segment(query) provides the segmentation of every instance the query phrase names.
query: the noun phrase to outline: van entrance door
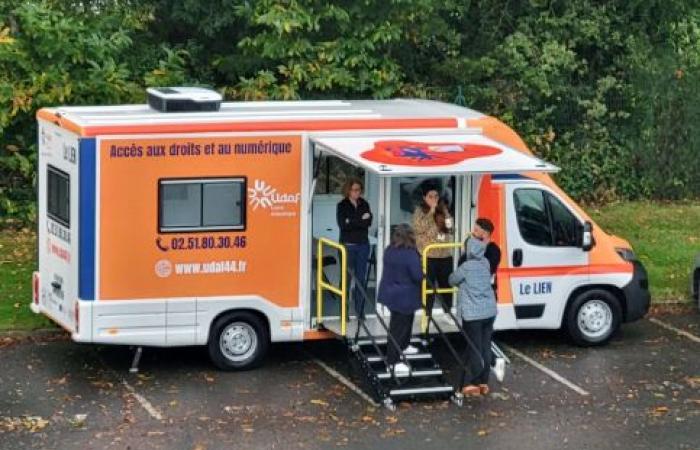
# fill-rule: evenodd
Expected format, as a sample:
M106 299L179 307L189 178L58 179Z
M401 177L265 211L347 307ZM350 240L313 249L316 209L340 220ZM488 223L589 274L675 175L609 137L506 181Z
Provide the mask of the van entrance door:
M380 184L378 176L332 154L317 152L314 162L315 172L311 214L312 218L312 276L315 277L317 243L319 238L325 238L335 242L340 241L340 230L337 220L336 213L338 204L344 199L343 187L347 179L355 178L363 184L362 198L368 202L373 216L371 225L368 231L369 247L365 273L360 274L369 298L364 304L363 310L366 317L376 313L375 296L377 281L377 249L378 235L382 233L379 226L380 214ZM325 247L323 277L334 286L340 286L340 256L336 250L330 247ZM324 291L322 313L325 318L337 319L340 315L340 301L337 295ZM356 315L358 301L351 295L353 290L348 288L348 312L351 318ZM310 312L312 318L316 317L316 293L313 289ZM313 277L311 285L316 285ZM352 281L348 276L347 283Z
M387 201L385 205L385 216L389 218L386 224L385 233L387 246L390 239L392 227L402 223L410 224L417 233L417 241L419 253L423 253L421 246L430 243L446 243L461 242L464 236L462 222L463 215L459 213L464 207L462 188L464 176L403 176L388 178ZM435 287L448 288L446 277L454 270L459 252L457 248L429 252L428 268L429 282L439 284ZM426 223L421 219L424 197L427 190L434 190L439 195L439 205L447 209L449 216L447 221L431 216L432 222ZM433 305L433 310L437 315L441 314L442 308L439 301ZM418 235L428 224L431 229L428 237ZM453 300L452 295L444 294L442 296L447 305L451 305ZM415 223L420 220L422 224Z

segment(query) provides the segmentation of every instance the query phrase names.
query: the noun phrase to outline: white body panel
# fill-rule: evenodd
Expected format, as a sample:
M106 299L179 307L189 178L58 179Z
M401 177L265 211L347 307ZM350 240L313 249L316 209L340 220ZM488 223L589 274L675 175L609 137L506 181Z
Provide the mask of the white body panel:
M114 300L98 302L81 301L81 323L85 323L84 332L73 334L73 340L80 342L157 346L205 345L208 339L210 327L215 318L227 311L235 309L249 309L261 312L267 317L270 323L271 340L274 342L299 340L303 338L304 320L300 308L281 308L256 295L251 297L154 299L142 300ZM174 304L177 309L177 314L170 311ZM194 326L190 326L192 315L196 321ZM196 310L191 308L196 304Z
M39 121L38 201L38 243L40 284L38 291L39 305L32 307L47 315L69 331L75 331L75 321L74 310L78 295L79 223L79 180L78 161L79 141L76 135L49 122ZM47 197L48 169L50 165L69 178L69 220L66 224L47 213Z

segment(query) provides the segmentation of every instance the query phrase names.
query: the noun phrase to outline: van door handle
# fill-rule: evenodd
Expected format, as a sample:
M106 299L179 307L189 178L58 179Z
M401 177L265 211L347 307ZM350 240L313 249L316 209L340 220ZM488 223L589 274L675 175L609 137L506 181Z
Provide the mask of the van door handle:
M58 282L57 281L53 281L51 284L52 288L57 289L55 290L60 290L62 285Z
M522 249L513 249L512 263L513 267L520 267L522 264L523 256Z

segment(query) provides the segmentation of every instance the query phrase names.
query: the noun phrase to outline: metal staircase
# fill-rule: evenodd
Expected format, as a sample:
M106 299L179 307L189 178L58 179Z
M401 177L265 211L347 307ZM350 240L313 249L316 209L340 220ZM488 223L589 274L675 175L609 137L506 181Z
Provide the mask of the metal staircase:
M441 323L430 314L424 314L422 325L418 324L410 341L419 351L415 354L402 354L399 359L411 369L407 374L396 374L389 365L386 358L389 345L398 349L398 345L390 334L385 318L380 313L372 317L347 319L347 288L345 276L341 276L340 287L332 286L323 273L323 267L329 263L328 258L323 258L323 245L331 246L340 252L341 274L349 274L351 279L355 279L351 269L346 266L345 248L341 245L325 239L320 239L318 245L317 302L320 306L324 289L340 297L341 305L340 320L323 320L322 307L317 308L317 327L332 332L345 343L367 387L374 399L389 409L395 409L396 402L405 400L440 399L449 399L459 406L463 404L462 386L458 384L462 378L457 376L453 383L448 382L439 361L435 358L433 342L439 338L444 344L459 370L467 370L462 357L449 340L447 332L457 332L465 340L466 344L472 351L477 350L462 327L460 321L451 313L446 313ZM428 281L424 286L423 304L425 305L426 292L434 295L437 302L443 302L437 295L440 291L432 286L427 290ZM369 302L367 292L360 284L355 291L364 297L365 302ZM484 361L480 360L482 369Z

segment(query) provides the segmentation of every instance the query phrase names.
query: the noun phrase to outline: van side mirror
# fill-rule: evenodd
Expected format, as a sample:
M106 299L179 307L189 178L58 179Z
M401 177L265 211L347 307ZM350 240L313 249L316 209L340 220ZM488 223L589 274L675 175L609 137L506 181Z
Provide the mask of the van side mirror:
M581 238L580 242L580 246L584 252L588 252L593 248L595 244L592 233L592 225L590 221L585 221L582 228Z

